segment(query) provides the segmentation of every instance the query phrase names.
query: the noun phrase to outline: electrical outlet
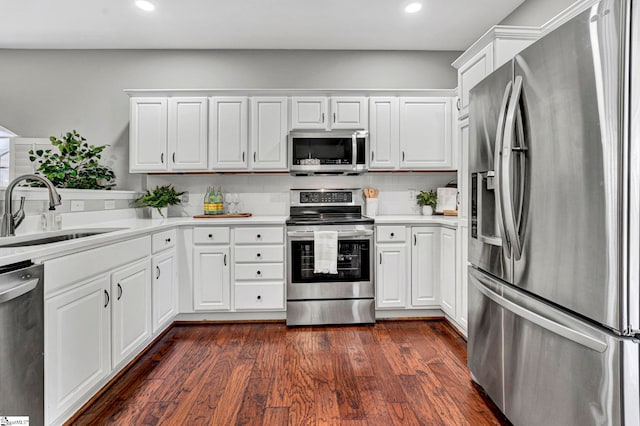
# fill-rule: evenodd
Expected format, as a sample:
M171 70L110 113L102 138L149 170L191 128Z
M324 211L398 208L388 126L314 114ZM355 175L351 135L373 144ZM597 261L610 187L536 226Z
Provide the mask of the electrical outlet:
M408 197L410 201L415 201L416 199L417 194L417 190L412 188L411 187L408 191L409 195L409 197Z
M115 200L104 200L104 209L106 210L115 209L115 204L116 206Z
M184 192L186 193L182 194L180 198L182 203L188 203L189 201L189 194L188 192Z
M85 207L85 204L83 200L71 200L70 209L73 212L77 212L84 211Z

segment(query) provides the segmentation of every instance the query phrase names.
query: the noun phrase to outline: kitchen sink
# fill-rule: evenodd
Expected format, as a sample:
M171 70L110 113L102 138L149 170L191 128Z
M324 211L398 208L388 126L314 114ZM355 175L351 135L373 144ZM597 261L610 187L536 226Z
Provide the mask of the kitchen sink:
M48 244L88 237L121 230L126 229L127 228L89 228L87 229L77 229L66 231L61 231L45 234L38 234L31 236L27 236L11 237L11 242L4 243L0 243L0 248L23 247Z

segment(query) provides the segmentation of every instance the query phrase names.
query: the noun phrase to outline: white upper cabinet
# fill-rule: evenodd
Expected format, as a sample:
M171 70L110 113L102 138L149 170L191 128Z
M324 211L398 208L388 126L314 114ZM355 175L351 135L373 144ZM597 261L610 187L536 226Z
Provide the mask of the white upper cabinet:
M373 97L369 99L369 112L370 148L370 169L385 169L390 170L398 168L399 148L399 102L397 97Z
M169 116L168 125L168 148L170 169L179 170L207 170L207 111L208 103L206 97L175 97L169 98L168 111Z
M324 97L291 97L291 129L328 129L328 98Z
M288 122L286 97L252 97L251 102L251 125L250 134L252 154L249 158L252 170L287 170L287 126Z
M319 129L323 130L336 129L367 129L368 111L367 97L291 97L291 129Z
M143 98L130 98L130 172L163 171L167 170L167 99L155 97Z
M510 60L517 54L538 39L541 34L539 29L531 27L510 27L494 26L457 59L452 64L458 71L458 99L457 103L458 115L461 120L469 114L469 91L486 76L499 67Z
M452 146L452 99L444 97L417 97L413 98L405 97L400 99L400 169L453 169L452 158L453 153Z
M458 83L459 97L457 105L460 117L464 117L468 115L469 111L469 93L472 88L493 70L493 44L490 44L479 52L467 62L458 69Z
M333 129L367 129L368 109L367 98L363 97L333 97L331 100L331 120L330 127Z
M468 118L458 122L458 145L459 149L458 162L458 188L459 194L458 216L461 222L467 223L469 212L469 193L471 186L469 171L469 119Z
M248 97L213 97L210 101L209 137L210 143L209 168L215 170L240 170L247 169L248 163Z

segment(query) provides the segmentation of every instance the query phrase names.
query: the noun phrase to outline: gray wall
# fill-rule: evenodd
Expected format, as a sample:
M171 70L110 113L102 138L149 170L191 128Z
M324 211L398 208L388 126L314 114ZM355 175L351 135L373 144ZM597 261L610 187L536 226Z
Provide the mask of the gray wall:
M540 26L575 2L573 0L527 0L522 4L502 21L501 20L500 25L533 26Z
M122 89L187 88L297 88L320 89L448 89L456 87L456 72L450 65L462 52L365 51L250 51L156 50L0 50L0 124L22 136L31 137L45 137L76 129L92 143L112 145L106 152L107 162L115 169L120 189L140 189L142 179L137 175L128 176L128 98Z

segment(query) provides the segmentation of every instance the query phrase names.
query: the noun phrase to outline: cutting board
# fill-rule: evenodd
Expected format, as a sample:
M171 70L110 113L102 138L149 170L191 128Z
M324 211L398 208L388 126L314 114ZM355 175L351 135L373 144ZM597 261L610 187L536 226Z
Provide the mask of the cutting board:
M228 218L244 218L251 217L253 213L240 213L236 214L232 214L210 215L194 215L193 218L204 219Z

